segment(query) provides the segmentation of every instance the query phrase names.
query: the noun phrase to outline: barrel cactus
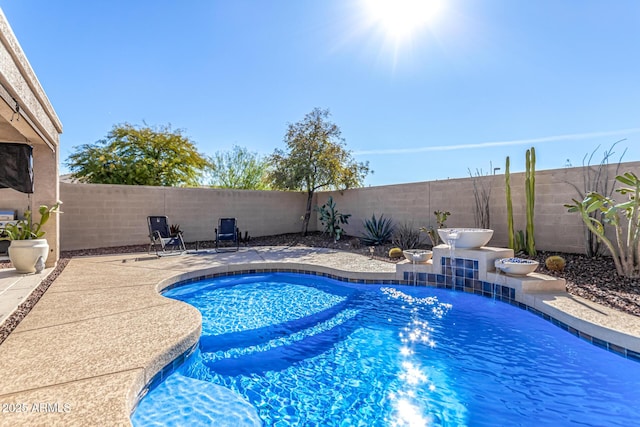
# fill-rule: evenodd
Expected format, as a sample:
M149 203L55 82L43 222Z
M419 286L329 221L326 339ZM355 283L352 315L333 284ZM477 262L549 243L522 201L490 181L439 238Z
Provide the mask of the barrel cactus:
M394 247L389 250L389 258L398 258L403 256L403 250L397 247Z
M555 255L553 256L546 257L545 264L548 270L553 271L561 271L565 268L566 264L566 262L564 258L560 256Z

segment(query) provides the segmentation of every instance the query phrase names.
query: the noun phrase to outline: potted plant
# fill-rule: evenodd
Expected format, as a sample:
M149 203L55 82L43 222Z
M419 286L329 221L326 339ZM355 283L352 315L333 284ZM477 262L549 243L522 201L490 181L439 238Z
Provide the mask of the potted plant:
M18 221L14 224L7 224L3 230L0 230L0 240L7 240L11 242L8 251L11 262L18 273L32 273L36 271L36 264L41 256L42 262L46 261L49 251L49 246L47 240L42 237L46 234L41 228L49 221L51 213L61 212L59 210L61 202L59 202L50 207L43 205L39 206L40 222L33 222L32 213L28 209L24 214L24 219Z

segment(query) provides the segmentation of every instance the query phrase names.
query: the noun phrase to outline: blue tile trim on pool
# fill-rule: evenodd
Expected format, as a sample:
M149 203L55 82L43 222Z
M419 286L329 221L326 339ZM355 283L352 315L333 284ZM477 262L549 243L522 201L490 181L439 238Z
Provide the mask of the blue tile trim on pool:
M464 277L452 277L440 274L404 272L403 282L398 284L404 284L424 286L431 286L439 288L466 292L491 298L504 302L516 305L515 293L515 289L506 286Z
M147 390L151 390L161 383L165 379L175 371L198 347L198 343L197 342L187 350L165 366L152 378L147 387L144 388Z
M197 341L188 349L166 365L155 375L151 379L140 392L137 397L136 402L131 411L132 415L137 408L138 404L146 394L147 394L161 383L183 364L185 360L195 352L199 344Z
M478 268L478 262L474 260L455 259L454 265L455 278L444 274L424 273L416 273L404 272L403 280L387 280L346 278L335 274L315 271L283 268L263 269L249 269L203 275L173 283L162 290L162 292L187 284L206 279L249 274L268 273L297 273L324 277L343 282L363 284L408 285L427 286L471 293L513 305L538 316L552 323L556 326L589 343L623 357L640 363L640 353L628 349L589 335L570 326L526 304L516 301L515 296L515 289L506 286L478 280L476 275L472 277L467 277L469 270L477 272ZM159 384L188 358L197 347L197 343L188 350L166 366L154 376L140 394L138 401L151 390ZM442 258L443 271L446 265L450 273L450 258Z

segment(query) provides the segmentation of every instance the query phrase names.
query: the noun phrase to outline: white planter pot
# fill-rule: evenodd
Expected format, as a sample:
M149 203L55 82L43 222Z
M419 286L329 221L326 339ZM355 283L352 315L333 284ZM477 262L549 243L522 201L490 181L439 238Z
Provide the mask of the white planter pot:
M42 257L44 262L47 259L49 251L49 246L46 239L35 239L31 240L13 240L10 245L8 251L11 262L18 273L33 273L36 271L35 266L39 257Z

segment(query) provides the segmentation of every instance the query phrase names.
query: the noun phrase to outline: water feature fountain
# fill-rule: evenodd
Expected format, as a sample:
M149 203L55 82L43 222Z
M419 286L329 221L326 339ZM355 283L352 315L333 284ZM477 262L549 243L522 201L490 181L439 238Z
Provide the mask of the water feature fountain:
M513 257L503 258L495 260L495 266L497 271L501 271L508 275L519 276L524 276L535 271L539 264L538 261L521 258Z
M405 258L411 262L413 266L412 276L414 286L417 286L418 282L418 278L416 270L416 263L425 263L432 258L432 251L428 250L410 249L403 251Z
M456 266L455 253L456 243L460 236L460 233L455 229L447 229L446 235L446 239L443 239L447 244L449 246L450 252L449 262L450 272L452 279L455 283L456 273ZM441 238L442 238L442 234L446 234L444 232L441 234Z
M438 229L438 233L443 242L447 242L451 238L456 240L455 244L457 248L465 248L466 249L479 248L487 244L493 235L493 230L489 229L473 228L443 228Z
M528 302L527 294L537 292L565 291L565 280L538 273L525 273L522 269L536 269L531 261L513 262L507 261L515 259L513 249L485 246L493 235L493 230L465 228L438 229L439 234L445 243L433 247L431 257L427 262L413 261L411 254L405 255L408 260L396 264L396 278L413 285L431 286L473 293L506 302Z

